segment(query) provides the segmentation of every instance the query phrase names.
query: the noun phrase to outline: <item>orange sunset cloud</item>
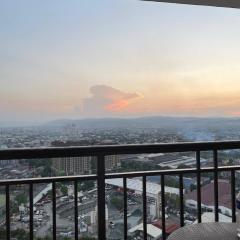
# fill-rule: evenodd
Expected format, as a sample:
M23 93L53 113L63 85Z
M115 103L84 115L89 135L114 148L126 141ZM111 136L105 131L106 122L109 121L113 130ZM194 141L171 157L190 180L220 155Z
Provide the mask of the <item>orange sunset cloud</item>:
M122 112L127 111L129 106L134 102L139 99L143 97L141 94L137 93L132 93L124 92L115 88L105 85L95 85L90 88L90 92L92 95L91 97L83 99L82 106L83 111L82 109L84 115L88 116L92 116L98 114L98 116L106 116L114 112Z

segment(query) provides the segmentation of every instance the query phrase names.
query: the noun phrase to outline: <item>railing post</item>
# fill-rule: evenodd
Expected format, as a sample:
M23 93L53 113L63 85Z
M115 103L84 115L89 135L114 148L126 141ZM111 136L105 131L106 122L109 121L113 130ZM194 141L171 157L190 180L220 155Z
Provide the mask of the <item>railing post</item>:
M232 222L236 222L236 198L235 183L235 171L233 170L231 170L231 193L232 197L231 195L232 199Z
M99 154L97 157L97 176L98 194L98 239L105 240L106 238L106 225L105 206L105 155L103 154Z
M124 196L124 240L127 240L128 235L127 231L128 233L128 221L127 216L128 212L127 197L127 180L124 176L123 180L123 184Z
M184 175L180 174L179 179L179 189L180 193L179 191L180 199L180 224L182 228L184 225L184 201L183 190L184 186L183 181L183 176Z
M164 179L165 177L162 173L161 178L161 206L162 210L161 208L162 212L162 239L165 240L166 238L166 231L165 216L165 179Z
M33 240L34 238L33 229L34 223L34 219L33 215L34 215L33 211L34 213L33 208L33 183L30 183L29 186L29 213L30 217L29 215L30 223L29 221L30 227L30 240Z
M74 210L75 208L74 213L74 217L75 233L75 240L78 240L78 231L79 233L78 226L78 182L76 179L74 182Z
M6 195L6 239L9 240L10 240L11 236L10 238L10 194L9 185L6 185L5 191Z
M201 166L200 155L200 151L197 151L196 153L196 157L197 173L197 213L198 223L201 223L201 210L202 212L201 205L201 171L200 173Z
M52 235L52 239L54 240L58 239L56 237L56 183L54 180L52 183L52 222L53 226Z
M215 222L218 222L219 220L218 207L219 209L218 194L218 155L217 150L214 150L214 158L213 156L214 164L214 200L215 206L214 204L215 208Z
M143 238L146 239L147 239L147 203L146 188L146 176L143 176L142 181L143 179L143 197L142 195L143 199Z

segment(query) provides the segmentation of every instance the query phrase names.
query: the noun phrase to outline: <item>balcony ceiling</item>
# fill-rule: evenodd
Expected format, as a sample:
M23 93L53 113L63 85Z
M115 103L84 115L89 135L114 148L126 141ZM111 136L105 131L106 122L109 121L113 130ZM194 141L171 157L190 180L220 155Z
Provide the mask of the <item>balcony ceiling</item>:
M146 1L158 2L175 3L184 4L195 5L212 6L218 7L235 8L240 8L240 0L143 0Z

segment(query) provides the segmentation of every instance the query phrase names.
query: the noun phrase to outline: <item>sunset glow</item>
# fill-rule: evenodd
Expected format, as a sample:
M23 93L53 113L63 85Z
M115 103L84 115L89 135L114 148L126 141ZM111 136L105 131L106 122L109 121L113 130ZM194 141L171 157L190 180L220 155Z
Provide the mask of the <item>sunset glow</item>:
M175 4L153 3L139 1L119 0L92 0L72 1L68 3L64 1L11 1L3 0L0 4L0 109L1 113L0 121L6 121L11 119L44 121L60 118L117 117L130 117L154 115L187 116L207 116L240 117L240 14L239 10L193 6L184 6Z

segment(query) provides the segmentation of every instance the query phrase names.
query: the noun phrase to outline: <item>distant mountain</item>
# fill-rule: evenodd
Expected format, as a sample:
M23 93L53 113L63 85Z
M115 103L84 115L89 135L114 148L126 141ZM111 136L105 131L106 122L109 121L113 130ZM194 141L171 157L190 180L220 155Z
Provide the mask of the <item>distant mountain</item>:
M176 128L180 129L185 128L209 128L213 129L224 128L232 128L236 127L240 129L240 118L208 118L186 117L174 117L156 116L154 117L127 118L112 118L90 119L76 119L78 120L63 119L52 121L47 123L46 126L61 127L75 125L81 128L96 128L94 129L101 128Z
M41 123L38 122L22 121L0 121L0 127L4 128L7 127L24 127L37 126Z

